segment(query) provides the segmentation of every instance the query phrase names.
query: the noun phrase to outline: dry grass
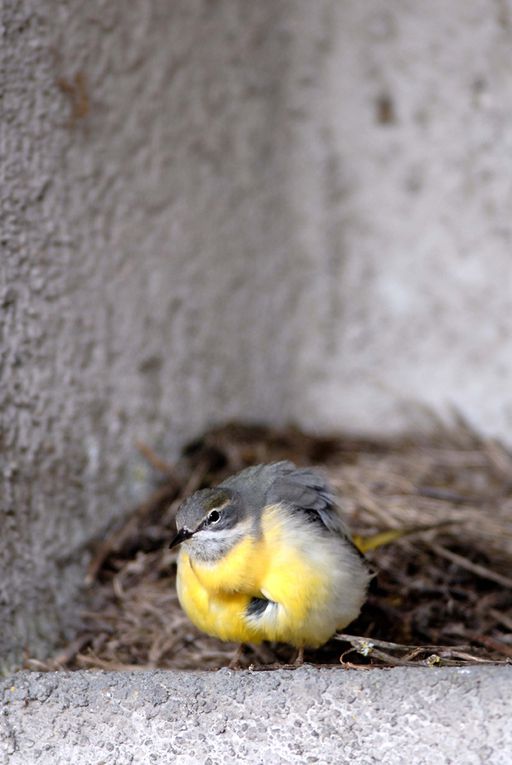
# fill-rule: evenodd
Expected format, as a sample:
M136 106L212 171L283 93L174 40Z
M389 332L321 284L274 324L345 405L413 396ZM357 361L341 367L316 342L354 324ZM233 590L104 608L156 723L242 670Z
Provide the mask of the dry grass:
M140 668L209 669L227 665L235 647L202 635L193 627L179 607L174 586L176 554L166 548L174 530L173 515L182 498L197 488L216 483L247 465L286 458L302 465L311 464L324 468L339 491L343 507L354 532L366 536L382 530L442 524L429 531L414 534L367 554L378 571L362 614L350 628L351 635L338 637L322 649L305 655L308 662L366 668L370 666L464 664L512 660L512 457L500 444L479 438L460 422L450 433L441 431L427 439L385 444L346 438L316 438L292 429L277 432L267 428L229 425L212 431L187 448L176 466L167 465L144 445L138 445L159 475L156 492L96 549L89 571L89 609L83 616L84 631L59 655L44 663L28 660L27 665L41 669L97 667L111 669ZM246 649L241 663L246 666L289 661L292 653L289 647L267 645Z

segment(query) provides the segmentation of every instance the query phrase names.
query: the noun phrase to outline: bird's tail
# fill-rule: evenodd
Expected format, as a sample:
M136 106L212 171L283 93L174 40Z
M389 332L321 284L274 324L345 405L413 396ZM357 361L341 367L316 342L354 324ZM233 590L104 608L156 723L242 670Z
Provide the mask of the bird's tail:
M352 535L352 541L359 551L363 554L371 550L384 546L404 537L423 532L441 528L453 524L453 521L446 521L426 525L385 530L369 536L365 536L357 534Z

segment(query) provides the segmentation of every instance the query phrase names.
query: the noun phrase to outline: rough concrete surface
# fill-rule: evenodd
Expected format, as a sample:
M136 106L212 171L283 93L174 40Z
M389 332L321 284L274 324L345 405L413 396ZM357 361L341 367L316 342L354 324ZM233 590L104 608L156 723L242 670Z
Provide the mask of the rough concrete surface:
M184 673L149 671L119 673L85 672L59 674L18 673L4 681L2 715L0 721L0 761L2 765L117 765L163 763L219 765L241 762L257 765L307 763L346 765L449 765L509 765L512 751L512 668L432 669L403 669L362 671L326 670L305 667L295 671Z
M40 655L61 629L69 629L76 592L84 571L84 546L147 491L143 461L136 461L135 440L146 441L171 458L180 445L210 423L233 418L284 421L292 328L280 319L291 310L296 292L283 232L291 228L284 202L284 76L287 70L289 42L282 20L285 5L268 0L252 4L235 1L185 0L128 4L119 0L6 0L2 8L3 178L0 184L3 250L0 260L0 406L1 428L0 666L24 647Z
M288 90L299 118L292 123L290 198L296 215L296 251L302 254L302 318L292 401L302 422L313 428L342 427L381 436L423 425L418 403L446 417L453 404L482 432L512 441L512 144L512 5L509 0L394 1L350 0L341 2L308 3L295 36L296 51Z

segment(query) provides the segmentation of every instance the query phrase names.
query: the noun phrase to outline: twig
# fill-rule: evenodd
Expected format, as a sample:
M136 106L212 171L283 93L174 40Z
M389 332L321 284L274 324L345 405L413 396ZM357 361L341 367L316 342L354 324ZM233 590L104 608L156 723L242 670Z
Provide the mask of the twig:
M120 662L114 662L103 660L98 657L78 653L76 658L77 662L80 666L91 667L113 671L130 671L137 670L154 669L154 667L146 666L142 664L124 664Z
M416 493L420 496L455 504L463 504L478 505L489 501L488 498L482 497L467 497L448 490L435 487L425 486L421 486L416 488Z
M512 617L507 616L507 615L500 612L493 608L489 608L488 613L498 622L508 629L512 631Z
M496 663L495 661L481 658L468 653L468 646L441 646L431 645L417 646L394 643L387 641L344 634L337 634L335 638L344 642L349 642L354 650L366 657L372 657L394 666L431 666L452 664L458 664L462 661L480 663ZM480 642L487 647L508 656L508 647L504 646L505 650L500 651L496 643L499 641L492 641L493 645L482 640ZM432 653L428 658L420 663L412 660L423 653ZM381 648L395 651L408 652L405 656L399 657L394 656ZM344 664L343 659L350 651L346 651L339 660Z
M478 643L509 658L512 658L512 646L509 646L502 642L497 640L490 636L484 635L474 635L473 640Z
M99 546L95 554L90 561L85 578L85 584L90 585L95 580L100 569L105 561L112 552L118 552L124 543L136 530L141 520L145 517L161 502L168 498L169 502L176 493L176 488L172 486L167 485L156 490L147 501L136 508L123 526L112 531L107 537Z
M93 633L85 633L68 644L64 650L55 656L52 660L52 663L56 666L53 668L62 668L71 662L76 656L86 645L92 641L93 637Z
M466 558L451 551L441 546L434 543L428 543L430 548L438 555L481 577L495 582L507 588L512 588L512 579L493 571L482 565L474 563Z
M378 649L373 648L370 654L372 658L376 658L380 660L393 666L411 666L417 663L402 658L396 657L388 653Z
M350 662L344 660L345 653L339 659L341 665L346 669L361 670L365 671L374 669L374 666L370 664L357 664ZM345 652L348 653L350 652Z
M135 442L136 447L140 453L153 468L179 484L180 482L176 475L174 467L161 458L152 448L143 441L138 438Z
M337 640L350 643L356 650L364 655L368 655L373 654L375 647L396 651L410 652L411 651L415 653L433 651L437 652L444 651L461 651L466 650L470 647L467 644L451 646L429 645L422 645L400 644L388 641L380 640L372 637L354 636L344 633L338 633L333 637Z
M498 662L492 659L485 659L466 652L456 651L446 651L439 654L440 658L445 659L452 657L468 662L497 664L495 663L509 663L507 662Z
M374 646L395 650L401 650L406 651L417 647L419 646L406 645L380 640L370 637L358 636L354 636L344 633L336 633L333 638L340 641L350 643L358 651L360 647L364 649L368 646L371 650Z
M495 471L501 479L510 482L512 470L512 455L498 440L489 439L484 442L483 447Z

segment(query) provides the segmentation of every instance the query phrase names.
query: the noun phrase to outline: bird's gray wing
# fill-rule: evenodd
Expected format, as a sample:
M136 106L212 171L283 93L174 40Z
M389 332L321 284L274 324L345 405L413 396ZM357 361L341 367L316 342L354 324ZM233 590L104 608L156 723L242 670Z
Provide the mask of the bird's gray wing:
M273 464L276 473L267 493L266 504L285 503L297 511L305 513L314 521L319 521L330 531L350 538L348 530L341 516L338 506L336 497L326 478L318 471L307 468L296 468L292 463L285 462Z

